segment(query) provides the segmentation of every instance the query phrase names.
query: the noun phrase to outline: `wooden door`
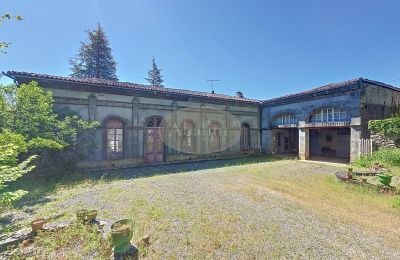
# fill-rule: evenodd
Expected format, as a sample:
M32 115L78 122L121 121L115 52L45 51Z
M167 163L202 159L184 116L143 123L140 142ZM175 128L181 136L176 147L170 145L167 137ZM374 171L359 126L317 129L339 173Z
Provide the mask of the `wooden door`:
M159 127L149 127L147 128L146 129L145 135L146 145L146 161L150 163L155 162L163 162L164 160L164 145L163 140L161 135L163 134L163 128Z

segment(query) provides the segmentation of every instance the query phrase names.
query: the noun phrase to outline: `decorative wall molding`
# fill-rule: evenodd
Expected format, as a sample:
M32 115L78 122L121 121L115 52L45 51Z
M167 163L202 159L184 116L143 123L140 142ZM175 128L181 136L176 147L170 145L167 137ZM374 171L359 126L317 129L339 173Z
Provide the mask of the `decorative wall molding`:
M60 97L54 97L55 103L60 104L69 105L67 104L76 105L89 105L89 99L70 98ZM110 101L100 100L96 99L96 106L120 107L125 108L133 109L134 103L118 101ZM144 103L140 103L138 98L136 96L133 100L137 99L135 104L138 108L143 109L163 110L172 111L172 105L163 105ZM234 115L257 116L258 112L231 110L229 107L229 113ZM207 106L203 103L199 108L194 108L191 110L192 107L176 106L177 109L185 109L188 111L201 113L200 109L204 109L205 113L207 110ZM225 113L223 109L221 113ZM214 111L215 114L215 110Z

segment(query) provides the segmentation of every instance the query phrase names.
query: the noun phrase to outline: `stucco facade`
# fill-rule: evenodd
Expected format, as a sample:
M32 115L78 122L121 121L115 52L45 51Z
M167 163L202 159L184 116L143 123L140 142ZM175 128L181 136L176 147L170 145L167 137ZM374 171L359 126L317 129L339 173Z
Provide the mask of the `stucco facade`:
M87 151L87 155L80 163L80 167L115 167L177 161L239 156L261 153L260 126L260 110L259 101L239 97L197 92L185 94L167 92L169 89L154 90L114 87L102 82L91 83L83 81L76 82L63 79L49 78L41 75L37 76L30 76L25 75L16 78L19 84L34 80L53 93L56 110L68 108L86 120L99 122L102 126L96 130L92 138L95 142L95 148ZM107 150L110 145L108 141L107 124L111 120L118 120L121 124L121 132L122 146L119 150L122 154L116 159L109 159ZM184 149L184 137L182 133L187 122L193 127L192 131L190 152ZM154 147L158 150L157 158L149 156L149 150L155 148L149 145L149 141L154 142L154 138L162 138L162 147ZM164 125L155 128L149 125L149 120L160 119ZM244 125L248 127L245 139L241 128ZM242 138L246 140L247 146L243 146ZM153 132L157 130L157 135L149 136ZM211 125L216 126L217 129L212 129Z
M231 157L253 154L295 154L304 159L310 159L317 156L340 157L352 161L360 156L360 139L369 138L368 120L388 117L400 106L400 90L390 85L361 78L327 85L299 93L264 101L235 96L176 89L150 87L132 83L114 82L92 79L82 79L12 71L5 73L19 84L35 80L43 87L53 92L56 109L70 109L86 120L99 122L102 126L93 133L95 149L87 149L87 155L80 163L80 167L114 167L210 158Z

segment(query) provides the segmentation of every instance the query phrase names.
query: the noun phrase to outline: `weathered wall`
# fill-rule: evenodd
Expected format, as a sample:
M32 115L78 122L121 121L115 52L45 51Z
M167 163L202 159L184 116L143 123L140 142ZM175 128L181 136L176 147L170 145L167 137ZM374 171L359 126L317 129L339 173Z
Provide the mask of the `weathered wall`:
M292 102L288 104L264 105L262 109L262 129L267 128L267 129L271 127L272 121L275 117L284 112L288 112L292 113L297 117L298 121L306 121L311 113L315 110L319 108L333 107L338 108L342 108L346 110L351 117L360 117L360 91L354 91L334 95L314 97L314 99L302 100L297 100L296 102Z
M135 163L143 163L144 147L144 129L146 121L149 117L156 116L167 118L173 112L184 108L185 112L182 116L177 116L177 127L183 126L183 121L189 119L195 122L207 121L217 121L224 129L226 126L226 117L224 113L228 113L241 123L247 122L250 126L250 140L251 150L245 153L260 153L260 126L259 124L260 112L258 104L243 104L231 105L199 102L179 101L178 102L171 99L121 95L102 93L90 93L90 92L52 88L51 90L55 99L55 103L57 108L67 107L87 120L93 120L103 123L111 117L115 117L124 121L124 160L112 164L122 165L129 164L129 160ZM95 136L97 148L93 155L87 157L94 161L100 161L104 160L104 144L103 129L97 129ZM166 161L174 160L204 158L208 156L206 154L186 156L172 148L166 147L167 152ZM239 139L233 145L224 151L212 156L225 156L242 154ZM207 140L203 140L199 134L195 140L195 151L200 154L203 150L207 150ZM210 112L205 111L202 118L202 108L213 108ZM176 140L175 144L180 147L180 140ZM198 124L194 127L201 127ZM87 167L91 162L87 162ZM222 139L225 142L224 136Z
M290 101L290 103L264 104L261 110L262 132L262 153L272 153L271 145L272 141L272 132L270 131L274 118L282 113L288 112L294 114L299 122L306 122L311 113L317 109L329 107L340 108L345 109L351 118L356 118L360 117L360 102L361 90L353 90L351 91L338 93L330 95L320 96L305 100L299 99L295 101ZM301 143L308 144L308 139Z
M364 89L361 99L360 106L361 110L361 114L362 138L369 138L370 132L368 129L368 120L383 119L390 117L393 113L397 112L400 107L400 92L392 89L367 83L363 83Z

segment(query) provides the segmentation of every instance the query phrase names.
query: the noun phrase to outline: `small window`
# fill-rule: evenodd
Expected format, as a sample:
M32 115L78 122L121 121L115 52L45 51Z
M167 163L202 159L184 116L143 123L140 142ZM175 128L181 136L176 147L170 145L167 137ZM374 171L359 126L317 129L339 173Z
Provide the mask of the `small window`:
M326 142L332 142L333 138L332 135L327 135L326 138Z

